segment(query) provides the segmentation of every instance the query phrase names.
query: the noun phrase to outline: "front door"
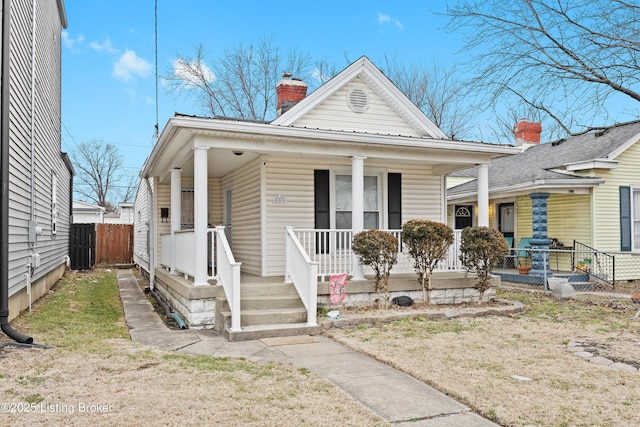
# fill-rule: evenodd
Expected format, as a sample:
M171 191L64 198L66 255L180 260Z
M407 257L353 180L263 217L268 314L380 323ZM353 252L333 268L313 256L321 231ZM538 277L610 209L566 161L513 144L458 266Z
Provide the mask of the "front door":
M506 237L514 237L515 214L514 203L503 203L499 205L498 230Z
M455 229L459 230L463 229L467 227L473 227L473 205L455 205Z

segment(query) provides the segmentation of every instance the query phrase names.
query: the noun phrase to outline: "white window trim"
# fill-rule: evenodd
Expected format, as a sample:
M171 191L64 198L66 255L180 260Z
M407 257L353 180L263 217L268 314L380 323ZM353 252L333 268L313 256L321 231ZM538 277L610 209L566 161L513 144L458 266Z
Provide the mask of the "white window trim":
M388 223L388 193L387 170L383 168L364 168L364 176L376 176L378 179L378 199L379 229L387 229ZM330 225L331 229L336 229L336 195L335 191L336 181L336 175L345 175L352 176L352 172L351 168L343 167L334 167L330 169L329 186L330 187L329 202L331 207L330 212Z
M630 206L631 228L631 252L640 252L640 246L635 246L635 235L636 229L635 224L637 220L640 224L640 213L638 213L638 217L636 220L636 213L634 209L634 193L636 192L640 193L640 186L630 186Z

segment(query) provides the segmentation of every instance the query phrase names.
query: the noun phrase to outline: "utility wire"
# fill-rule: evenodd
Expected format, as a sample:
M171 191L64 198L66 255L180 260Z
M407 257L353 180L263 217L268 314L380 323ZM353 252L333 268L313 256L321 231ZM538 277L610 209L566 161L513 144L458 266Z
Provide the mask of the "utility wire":
M155 137L154 143L158 140L159 130L158 106L159 102L158 89L158 12L157 14L158 6L158 1L156 0L154 2L154 17L155 39L155 116Z

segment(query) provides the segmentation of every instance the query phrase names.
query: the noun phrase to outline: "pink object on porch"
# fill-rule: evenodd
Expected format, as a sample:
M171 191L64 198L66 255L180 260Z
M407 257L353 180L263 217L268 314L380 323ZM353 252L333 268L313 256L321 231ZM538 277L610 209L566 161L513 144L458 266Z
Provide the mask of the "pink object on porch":
M346 293L347 273L332 275L330 277L330 304L338 303L343 301Z

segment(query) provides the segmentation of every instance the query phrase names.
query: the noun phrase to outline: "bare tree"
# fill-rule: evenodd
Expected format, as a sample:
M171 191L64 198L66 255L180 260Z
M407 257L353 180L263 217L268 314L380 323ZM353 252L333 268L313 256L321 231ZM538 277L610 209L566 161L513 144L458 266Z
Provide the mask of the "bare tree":
M213 117L222 116L259 121L264 121L275 117L275 87L284 72L290 72L296 77L306 80L311 76L311 61L309 56L295 49L284 53L274 45L272 38L263 38L259 44L240 45L225 51L223 55L208 65L205 51L203 45L198 46L193 57L178 56L165 78L169 83L169 91L177 95L190 95L196 99L203 113Z
M427 115L431 121L451 139L457 139L469 136L472 110L470 105L463 96L464 85L462 81L458 79L455 67L448 68L440 64L435 63L429 68L423 65L414 64L406 65L399 63L396 59L385 56L383 68L384 72L405 95L421 110Z
M115 202L128 201L120 199L113 200L113 197L119 197L118 187L122 185L120 181L123 161L123 157L115 145L105 143L99 140L79 144L77 150L71 155L77 175L74 181L74 190L85 199L108 209L113 209ZM129 183L135 182L130 180Z
M602 0L580 1L554 0L519 0L507 2L500 0L462 0L448 7L446 13L450 18L448 28L452 31L463 31L467 37L466 49L475 54L470 67L476 74L471 86L480 97L483 107L499 109L500 104L514 105L516 101L522 108L540 111L548 121L555 122L566 133L579 133L610 126L621 117L637 118L638 112L640 69L638 65L640 58L640 5L626 0Z

